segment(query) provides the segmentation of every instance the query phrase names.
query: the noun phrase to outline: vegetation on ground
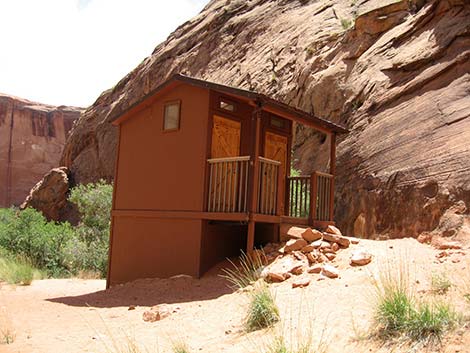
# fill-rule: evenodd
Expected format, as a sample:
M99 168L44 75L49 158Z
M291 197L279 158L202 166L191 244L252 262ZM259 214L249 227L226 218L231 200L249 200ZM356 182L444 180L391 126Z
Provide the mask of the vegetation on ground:
M398 270L390 268L380 271L379 277L375 279L375 285L377 292L377 303L375 311L375 321L379 337L386 340L398 338L405 338L415 342L422 342L426 344L440 341L445 333L456 327L459 321L459 317L451 305L441 302L431 302L424 298L418 299L415 295L410 283L408 271L402 264Z
M20 255L12 255L8 253L4 250L0 248L0 280L11 284L27 285L31 284L32 280L35 279L42 278L43 274L38 270L32 266L31 262L26 258Z
M431 290L434 294L443 295L447 293L450 288L451 288L452 284L448 277L443 273L434 273L431 278Z
M245 321L245 329L249 332L272 326L280 320L279 310L275 302L274 297L268 286L264 284L261 284L256 287L254 291L250 293L250 301L247 315Z
M14 330L10 319L5 310L1 310L0 313L0 344L10 344L14 342L16 337L16 334Z
M311 341L303 343L299 343L296 347L292 347L286 343L286 341L283 336L276 336L271 344L265 352L266 353L312 353L316 352L312 345Z
M253 284L260 278L262 270L266 262L266 257L263 250L255 250L252 255L248 255L243 252L239 258L238 265L234 262L228 259L233 268L226 268L222 269L223 275L221 276L229 281L233 289L241 289Z
M29 284L34 276L35 268L45 272L48 277L63 277L85 273L99 273L102 277L106 276L111 203L112 195L112 185L101 181L97 183L79 186L71 190L70 201L76 205L81 217L78 225L74 227L67 222L61 223L46 220L41 213L31 208L21 211L12 208L0 210L0 279L4 281Z
M172 350L173 353L188 353L190 352L188 347L187 346L184 342L178 342L173 345Z

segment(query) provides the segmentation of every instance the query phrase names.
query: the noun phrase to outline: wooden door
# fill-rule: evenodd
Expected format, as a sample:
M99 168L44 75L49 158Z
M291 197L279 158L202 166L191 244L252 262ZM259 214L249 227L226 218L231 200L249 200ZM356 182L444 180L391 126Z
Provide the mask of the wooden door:
M240 155L240 150L241 122L215 115L213 118L212 137L211 154L211 158L219 158L236 157Z
M218 162L212 166L213 182L210 187L210 197L213 201L212 205L217 212L229 212L234 210L237 204L239 195L237 195L239 179L239 169L236 162ZM223 158L236 157L240 156L241 128L241 122L215 115L213 117L211 152L211 158Z
M264 156L269 159L277 161L281 163L280 168L280 176L282 182L277 184L282 188L278 192L280 193L278 200L280 200L280 206L281 212L284 212L285 202L285 183L287 170L288 152L288 137L278 134L272 132L266 131L265 135L264 146ZM276 182L273 180L266 180L266 182ZM270 197L270 195L262 195L262 197ZM269 179L269 175L266 177Z

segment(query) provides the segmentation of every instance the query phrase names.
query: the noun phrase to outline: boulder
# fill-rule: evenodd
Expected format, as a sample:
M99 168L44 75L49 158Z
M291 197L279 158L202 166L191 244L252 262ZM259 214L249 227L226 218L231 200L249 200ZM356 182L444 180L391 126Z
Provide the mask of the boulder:
M350 259L350 264L352 265L361 266L369 264L372 260L372 255L367 251L363 249L359 249L354 251L353 252Z
M336 278L339 276L339 272L338 269L331 265L327 264L324 264L322 268L321 274L329 278Z
M49 220L53 220L57 221L61 219L62 213L66 210L72 207L68 204L67 197L69 186L68 169L65 167L51 169L31 190L25 201L21 204L20 209L24 209L28 207L32 207L41 212Z
M322 238L322 233L316 229L306 228L302 234L301 235L303 239L310 243L317 240Z

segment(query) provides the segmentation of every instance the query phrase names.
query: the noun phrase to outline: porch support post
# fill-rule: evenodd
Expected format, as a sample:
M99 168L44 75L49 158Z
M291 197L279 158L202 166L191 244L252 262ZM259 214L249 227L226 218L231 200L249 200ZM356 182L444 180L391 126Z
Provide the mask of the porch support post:
M330 173L332 176L332 178L330 182L330 199L329 220L332 221L334 220L334 197L335 185L336 163L336 133L331 133L330 154Z
M251 186L250 191L251 202L249 206L249 218L247 240L247 249L246 253L250 256L253 252L254 248L255 226L255 222L253 218L253 214L257 212L258 199L259 183L259 165L261 124L261 116L262 112L260 106L258 106L253 113L253 122L252 127L255 126L255 132L252 141L253 141L252 158L253 156L252 165L252 172L250 180Z

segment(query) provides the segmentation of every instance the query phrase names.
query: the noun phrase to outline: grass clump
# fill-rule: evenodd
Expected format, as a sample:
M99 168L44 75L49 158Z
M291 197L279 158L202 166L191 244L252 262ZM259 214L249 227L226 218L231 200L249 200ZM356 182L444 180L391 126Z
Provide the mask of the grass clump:
M315 351L312 346L311 342L301 344L297 347L292 347L288 346L283 336L276 336L271 344L264 353L314 353Z
M0 344L11 344L15 341L16 337L16 334L14 330L10 319L7 313L3 310L0 313Z
M31 284L34 278L41 278L41 273L31 265L30 261L23 257L19 256L13 256L9 255L4 251L0 251L0 281L4 281L10 284L29 285Z
M354 23L352 20L346 19L342 18L344 19L341 19L341 25L344 30L346 30L352 27Z
M432 304L424 302L420 304L416 309L412 310L406 327L406 333L413 341L440 341L445 332L455 327L459 320L455 311L447 304L442 303Z
M251 296L247 316L245 322L245 327L248 332L272 326L280 320L279 310L276 304L273 296L267 285L262 284L249 295Z
M431 280L431 291L435 294L442 295L446 294L453 284L451 282L445 274L436 274L436 273L432 275Z
M179 343L175 343L172 347L172 352L175 353L188 353L190 352L188 347L187 346L184 342L177 342Z
M239 258L239 265L230 260L229 261L233 268L223 269L223 273L222 277L228 280L232 288L237 289L241 289L253 284L260 278L262 270L266 262L266 256L262 250L255 250L252 255L248 255L243 252Z
M377 291L377 301L375 317L375 321L379 337L386 340L400 338L405 338L415 342L424 342L425 344L436 341L440 341L442 337L446 332L455 327L459 320L458 316L451 305L440 303L431 303L423 299L418 301L415 296L410 284L408 272L402 265L398 270L389 268L384 271L380 271L379 278L375 280L375 284Z

